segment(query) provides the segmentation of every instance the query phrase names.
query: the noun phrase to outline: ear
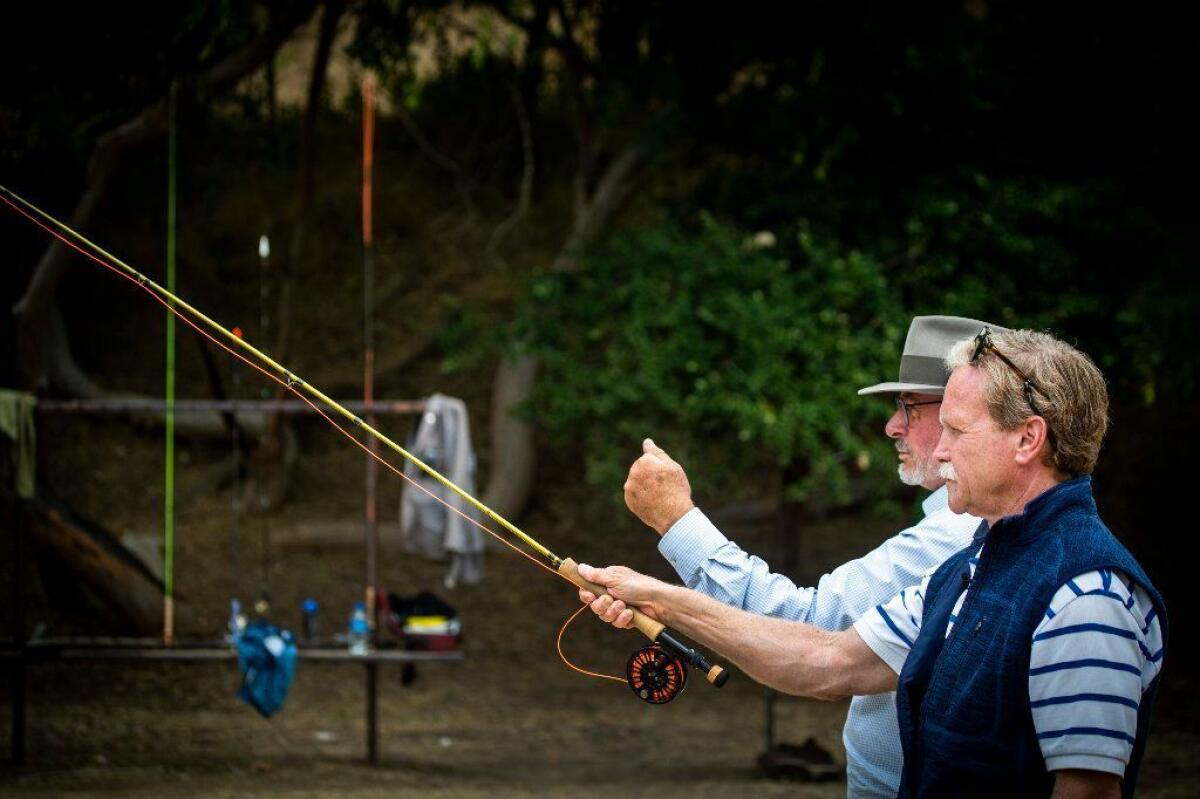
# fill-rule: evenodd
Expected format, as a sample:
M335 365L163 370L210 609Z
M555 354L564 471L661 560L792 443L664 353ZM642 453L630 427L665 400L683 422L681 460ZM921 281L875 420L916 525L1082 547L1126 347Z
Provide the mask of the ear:
M1049 428L1045 419L1040 416L1032 416L1019 425L1016 431L1019 435L1015 456L1016 462L1022 466L1034 463L1040 463L1045 461L1049 446L1048 439Z

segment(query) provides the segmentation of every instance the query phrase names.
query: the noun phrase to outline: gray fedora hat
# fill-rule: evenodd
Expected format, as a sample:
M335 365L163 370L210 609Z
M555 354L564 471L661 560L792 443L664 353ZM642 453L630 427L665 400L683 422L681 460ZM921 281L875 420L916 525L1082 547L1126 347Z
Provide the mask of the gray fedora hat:
M945 359L952 346L961 340L975 336L986 326L994 332L1005 332L1006 328L970 318L947 316L919 316L914 318L909 328L902 355L897 381L881 383L861 389L856 393L860 395L907 392L935 394L943 394L949 376L945 366Z

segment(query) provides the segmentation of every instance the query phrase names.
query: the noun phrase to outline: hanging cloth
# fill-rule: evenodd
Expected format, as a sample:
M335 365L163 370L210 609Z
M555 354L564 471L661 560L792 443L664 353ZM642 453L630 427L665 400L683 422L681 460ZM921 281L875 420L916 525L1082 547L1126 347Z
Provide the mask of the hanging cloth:
M34 415L36 400L32 394L0 388L0 434L11 440L8 459L3 471L11 473L16 494L22 498L28 499L33 497L35 489L36 441Z
M406 484L402 490L400 506L402 545L407 552L438 560L449 559L444 581L448 589L460 583L475 584L482 578L483 535L479 529L423 491ZM463 400L434 393L426 401L425 410L409 442L408 450L468 493L474 495L476 460L471 441L469 419ZM443 502L477 520L479 513L460 497L410 463L405 463L405 474Z

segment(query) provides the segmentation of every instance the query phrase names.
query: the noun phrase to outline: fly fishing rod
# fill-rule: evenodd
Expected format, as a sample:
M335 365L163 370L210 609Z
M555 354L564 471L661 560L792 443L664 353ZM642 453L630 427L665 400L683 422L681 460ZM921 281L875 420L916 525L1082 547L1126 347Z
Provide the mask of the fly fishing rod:
M574 560L559 556L361 418L226 327L43 210L1 185L0 198L5 204L62 243L96 263L137 284L183 322L239 360L292 392L322 417L387 468L407 480L403 472L377 454L322 409L327 408L356 429L407 460L536 553L535 557L448 503L443 504L531 561L569 582L598 596L608 593L604 587L583 579ZM679 694L686 684L688 665L701 670L708 682L719 688L728 680L729 672L683 642L663 624L633 608L633 625L652 642L633 653L626 665L626 681L638 697L653 704L664 704ZM577 671L596 676L570 664Z

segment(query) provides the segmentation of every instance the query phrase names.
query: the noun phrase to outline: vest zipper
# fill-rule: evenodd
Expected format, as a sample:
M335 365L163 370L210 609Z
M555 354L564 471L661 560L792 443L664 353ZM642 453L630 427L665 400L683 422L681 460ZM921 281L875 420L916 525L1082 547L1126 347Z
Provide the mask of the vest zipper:
M985 556L990 563L991 548L987 546L986 541L977 555L980 562L972 574L967 563L968 573L967 584L959 593L963 594L963 603L959 610L959 618L963 617L974 594L972 587L981 576L985 565ZM958 634L963 625L955 623L953 628L943 642L938 654L937 662L929 677L929 684L933 683L939 669L945 667L941 660L941 654ZM923 697L918 715L918 727L923 727L926 714L926 704ZM953 605L950 613L953 614Z

